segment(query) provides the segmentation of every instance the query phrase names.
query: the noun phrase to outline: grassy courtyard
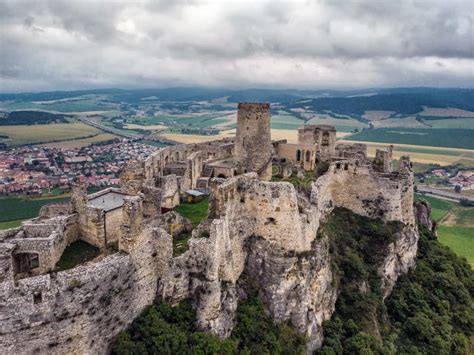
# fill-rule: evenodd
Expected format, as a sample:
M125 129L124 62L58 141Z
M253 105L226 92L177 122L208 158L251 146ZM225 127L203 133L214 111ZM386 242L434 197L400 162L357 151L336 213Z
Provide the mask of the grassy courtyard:
M179 205L175 208L178 213L191 221L192 226L193 230L202 221L208 216L208 212L209 198L205 197L200 201L196 203L190 203L184 202ZM188 242L191 237L192 233L190 230L190 232L182 233L173 237L173 256L178 256L185 252L188 248Z
M55 271L61 271L70 269L76 266L91 260L98 256L100 253L99 249L81 240L79 240L69 245L64 251L54 270Z

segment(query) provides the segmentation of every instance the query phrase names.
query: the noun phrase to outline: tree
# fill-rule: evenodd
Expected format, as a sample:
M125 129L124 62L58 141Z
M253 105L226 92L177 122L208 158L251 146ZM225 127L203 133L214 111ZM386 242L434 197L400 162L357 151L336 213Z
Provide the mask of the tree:
M463 188L459 185L455 185L454 187L454 191L457 193L460 193L462 189Z

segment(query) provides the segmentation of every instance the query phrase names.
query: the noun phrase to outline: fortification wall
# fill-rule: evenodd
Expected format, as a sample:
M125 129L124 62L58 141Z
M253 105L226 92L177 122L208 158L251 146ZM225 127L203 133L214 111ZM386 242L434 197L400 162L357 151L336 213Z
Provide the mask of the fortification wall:
M69 203L67 202L64 202L60 203L52 203L42 206L39 212L39 217L44 218L52 218L61 215L65 215L69 213Z
M143 175L145 179L152 179L163 175L163 170L166 165L170 163L174 163L181 160L186 160L192 156L190 155L197 152L201 152L202 161L210 160L223 159L231 157L233 153L233 138L225 138L225 139L208 142L192 144L183 144L165 147L151 154L142 164Z
M317 199L322 198L329 199L334 207L338 206L347 208L359 214L374 218L381 218L388 221L400 221L406 224L414 225L413 202L413 196L412 173L402 174L386 174L374 172L369 165L358 165L358 160L347 160L332 163L327 173L313 184L312 203L318 204Z
M114 337L137 317L146 306L152 303L156 296L158 282L166 271L172 254L172 238L160 228L144 228L140 233L126 241L128 254L122 252L107 256L98 261L85 264L70 270L21 279L16 284L10 280L0 284L0 295L2 310L0 314L0 352L17 354L38 353L60 354L71 353L99 354L106 353Z

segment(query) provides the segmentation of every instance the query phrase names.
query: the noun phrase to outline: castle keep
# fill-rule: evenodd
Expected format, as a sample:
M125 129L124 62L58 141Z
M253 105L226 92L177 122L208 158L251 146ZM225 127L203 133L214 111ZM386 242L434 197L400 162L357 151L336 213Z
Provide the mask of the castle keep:
M81 186L74 186L70 203L44 206L37 218L24 222L21 227L0 232L0 353L107 353L115 337L158 297L174 304L190 298L197 313L197 328L225 337L229 336L235 324L235 311L246 290L240 281L244 274L260 284L259 294L275 323L289 322L300 332L307 335L309 352L321 346L323 338L321 325L334 311L338 290L332 270L328 237L317 237L320 225L335 207L344 207L364 216L402 223L401 231L378 266L383 296L389 294L399 275L414 265L418 236L413 207L413 173L408 157L401 158L396 171L392 171L391 148L378 151L374 159L367 157L367 146L337 144L335 128L328 126L302 126L298 131L298 144L290 144L285 141L270 141L270 104L244 103L238 105L237 138L196 144L178 145L160 149L143 161L133 162L123 174L120 189L107 189L89 197ZM190 230L189 223L174 210L188 190L210 194L208 217L192 230L187 252L173 257L173 234L177 229ZM96 247L101 252L95 259L65 271L56 271L57 264L67 246L80 239ZM309 187L305 189L284 180L288 177L296 178L313 173L314 178Z
M249 172L258 172L259 177L263 180L269 180L271 177L271 162L272 156L270 126L270 106L268 103L264 104L258 103L239 103L238 107L237 122L237 129L235 143L235 158L238 164L237 171L241 174Z

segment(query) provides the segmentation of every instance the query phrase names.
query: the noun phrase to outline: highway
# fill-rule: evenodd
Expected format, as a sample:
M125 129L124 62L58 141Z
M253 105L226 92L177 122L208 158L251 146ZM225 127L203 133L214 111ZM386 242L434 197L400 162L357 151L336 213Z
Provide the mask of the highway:
M458 202L462 199L466 199L469 201L474 202L474 196L463 195L459 193L447 191L421 185L417 185L417 192L425 193L431 195L438 196L446 199L453 200Z

